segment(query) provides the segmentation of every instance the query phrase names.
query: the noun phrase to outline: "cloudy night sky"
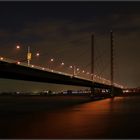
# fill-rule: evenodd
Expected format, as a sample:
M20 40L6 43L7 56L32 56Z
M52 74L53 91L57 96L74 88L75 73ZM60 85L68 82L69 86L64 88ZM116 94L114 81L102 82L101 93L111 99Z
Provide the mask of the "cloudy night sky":
M64 69L59 66L62 61L65 63L65 71L69 65L75 65L80 68L80 70L90 71L91 40L91 34L94 33L95 37L95 73L108 79L110 79L110 31L113 30L114 34L114 78L116 82L128 87L140 87L140 65L139 61L140 49L140 2L102 2L88 1L90 2L82 1L74 2L70 1L56 2L52 1L52 2L47 1L41 2L37 1L31 2L20 2L0 2L0 56L1 56L21 61L22 60L26 60L27 45L31 47L32 57L32 62L30 63L48 68L50 58L54 58L55 62L52 67L57 70L61 69L63 71ZM0 90L20 90L24 89L29 90L54 89L55 85L40 83L0 79ZM41 53L38 59L34 54L37 52ZM20 45L21 49L17 52L16 45Z

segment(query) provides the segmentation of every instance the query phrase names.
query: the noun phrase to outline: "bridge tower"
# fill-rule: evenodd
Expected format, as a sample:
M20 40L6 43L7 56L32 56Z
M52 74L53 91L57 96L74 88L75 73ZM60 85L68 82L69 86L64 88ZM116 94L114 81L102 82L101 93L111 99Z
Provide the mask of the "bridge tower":
M113 40L114 42L113 38L114 40L113 36L113 32L111 30L110 33L110 48L111 46L110 51L111 51L110 54L111 55L110 60L110 75L111 79L110 77L111 83L111 96L114 96L114 90L113 86L114 80L114 47Z
M93 82L93 86L91 88L91 94L93 97L94 93L94 34L92 34L91 37L91 79Z

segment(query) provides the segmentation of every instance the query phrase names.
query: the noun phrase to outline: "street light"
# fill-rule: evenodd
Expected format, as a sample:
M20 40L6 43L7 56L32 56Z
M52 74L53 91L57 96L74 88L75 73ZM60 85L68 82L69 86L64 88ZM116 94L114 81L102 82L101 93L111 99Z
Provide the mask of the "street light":
M81 69L78 68L75 70L79 71Z
M62 62L61 64L63 67L64 63L64 62Z
M18 45L15 47L18 49L20 49L20 46Z
M32 55L30 51L30 46L28 46L27 53L27 59L28 67L30 65L31 57ZM18 46L17 44L16 49L18 49L19 51L20 47L19 44ZM38 54L39 54L39 53L38 52Z
M55 60L52 58L51 61L52 62Z
M37 58L39 55L40 57L40 53L36 53Z
M85 73L84 69L82 72L83 73Z
M17 63L18 64L20 64L19 60Z
M5 58L1 57L0 60L3 60Z

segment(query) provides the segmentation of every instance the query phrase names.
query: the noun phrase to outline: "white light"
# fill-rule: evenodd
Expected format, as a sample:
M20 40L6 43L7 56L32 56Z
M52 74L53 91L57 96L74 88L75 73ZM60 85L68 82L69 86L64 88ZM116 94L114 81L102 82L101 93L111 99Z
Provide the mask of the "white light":
M3 57L1 57L0 60L3 60Z
M83 73L85 73L84 69L82 72Z
M54 72L54 70L51 70L51 72Z
M34 65L31 65L31 67L34 67Z
M18 49L20 49L20 46L18 45L15 47Z
M72 68L74 67L70 66L68 67Z
M51 62L55 61L53 60L55 59L51 59Z
M20 63L18 60L17 64L19 65Z
M64 65L63 61L61 64L62 65Z
M36 52L36 56L39 56L41 54L37 53Z
M79 71L79 68L77 68L77 71Z
M45 68L42 68L42 70L45 70Z

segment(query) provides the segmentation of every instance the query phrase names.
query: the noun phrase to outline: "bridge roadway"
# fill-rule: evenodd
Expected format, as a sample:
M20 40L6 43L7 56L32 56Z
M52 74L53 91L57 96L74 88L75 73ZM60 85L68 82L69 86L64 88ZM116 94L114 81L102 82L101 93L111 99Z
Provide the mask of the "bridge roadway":
M72 75L63 73L58 73L50 71L43 70L43 68L35 68L32 64L31 66L33 67L28 67L26 63L26 65L18 65L17 63L9 62L2 60L0 60L0 78L13 79L29 81L41 82L52 83L58 84L71 85L78 86L89 87L93 87L93 85L97 88L101 88L110 89L110 85L100 83L96 82L93 83L93 81L79 77L75 76L73 77ZM122 88L117 87L113 87L116 89L119 90Z

